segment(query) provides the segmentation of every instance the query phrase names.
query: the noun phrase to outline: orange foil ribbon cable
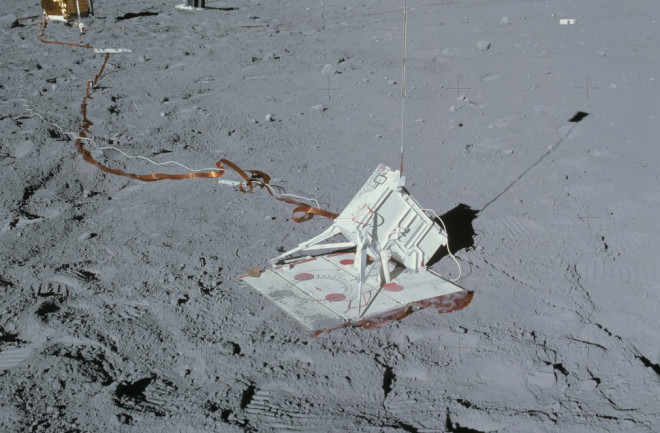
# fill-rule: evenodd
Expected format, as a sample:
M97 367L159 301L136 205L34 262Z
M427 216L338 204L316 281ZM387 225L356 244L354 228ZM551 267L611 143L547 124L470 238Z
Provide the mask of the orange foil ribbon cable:
M45 13L42 21L40 24L39 33L37 37L40 42L48 44L62 45L75 47L89 49L93 49L93 46L74 43L46 40L44 39L45 35L45 31L47 26L47 19Z
M179 180L199 178L219 178L225 174L228 168L237 173L244 181L239 184L239 190L244 193L254 192L254 187L266 188L269 194L277 200L296 206L292 214L292 220L298 223L308 221L316 215L335 220L338 214L309 205L287 197L275 195L269 184L271 177L267 173L257 170L248 170L252 177L248 176L246 172L234 163L226 159L222 159L215 163L218 170L203 172L191 172L183 174L172 174L162 173L140 174L132 173L119 169L109 167L97 161L85 147L85 143L93 123L87 116L88 101L96 90L96 85L102 77L110 57L110 53L106 53L102 66L93 80L87 82L85 93L81 106L82 121L81 130L74 142L78 151L85 161L105 172L146 182L165 180Z
M298 223L308 221L316 215L335 220L338 214L309 205L287 197L275 195L269 183L271 178L267 173L257 170L247 170L253 176L251 177L237 165L226 159L222 159L216 163L217 170L202 172L192 172L181 174L153 173L149 174L139 174L127 172L119 169L109 167L97 161L84 146L93 123L87 116L87 109L88 101L96 90L96 85L102 77L110 57L110 53L105 53L104 61L99 71L92 81L87 82L84 97L81 104L81 113L83 118L80 132L74 142L78 151L85 161L95 166L104 172L137 180L147 182L163 180L179 180L199 178L219 178L227 172L226 166L237 173L244 181L239 184L239 190L244 193L254 193L254 187L266 188L269 194L277 200L296 206L292 214L292 220ZM69 46L87 49L94 49L94 46L73 43L45 40L47 23L45 15L40 25L38 40L44 43Z
M460 310L468 306L471 302L475 293L471 291L464 291L462 292L457 292L417 301L405 306L355 322L348 322L335 327L315 331L311 336L315 338L324 333L329 332L351 326L359 326L365 329L379 329L390 322L402 320L417 310L428 308L435 308L439 314L449 313Z

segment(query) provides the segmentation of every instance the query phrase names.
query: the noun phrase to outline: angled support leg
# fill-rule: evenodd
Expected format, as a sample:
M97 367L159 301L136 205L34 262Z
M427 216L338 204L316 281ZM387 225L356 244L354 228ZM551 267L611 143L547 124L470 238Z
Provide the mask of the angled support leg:
M284 253L269 261L274 264L298 252L309 250L319 250L333 248L346 248L354 246L356 245L351 242L347 242L327 244L319 245L319 244L336 235L341 233L341 231L337 226L333 225L319 235L307 241L300 244L295 248Z
M389 269L389 261L391 257L391 253L386 248L380 251L381 266L381 270L380 274L381 278L381 285L387 284L391 282L391 277Z
M355 265L359 272L359 282L358 305L358 315L361 316L362 312L363 286L366 280L366 261L367 256L366 241L365 237L359 235L359 242L357 246Z

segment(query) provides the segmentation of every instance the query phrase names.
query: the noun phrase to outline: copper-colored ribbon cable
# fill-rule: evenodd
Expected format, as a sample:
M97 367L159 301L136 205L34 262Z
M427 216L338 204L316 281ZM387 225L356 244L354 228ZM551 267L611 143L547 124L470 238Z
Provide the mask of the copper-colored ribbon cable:
M44 43L49 44L62 45L82 48L89 49L93 49L93 46L74 43L62 42L59 41L45 40L45 32L47 25L47 19L44 13L42 22L40 23L39 32L38 37L37 35L38 40Z
M246 170L253 176L251 177L236 164L226 159L219 160L215 164L218 170L203 172L191 172L183 174L172 174L162 173L140 174L132 173L109 167L97 161L85 147L85 140L90 132L90 127L94 124L87 116L88 99L92 99L94 92L98 89L97 84L100 80L108 63L111 53L106 53L102 66L93 80L87 82L84 96L81 105L81 113L83 118L80 132L74 143L83 160L95 166L102 171L116 175L122 176L145 182L164 180L179 180L199 178L219 178L227 172L227 167L237 173L245 182L239 183L239 190L244 193L253 193L256 185L261 189L265 188L271 196L277 200L296 206L292 213L292 220L297 223L308 221L316 215L335 220L338 214L309 205L287 197L275 195L269 184L271 176L261 170ZM93 46L74 43L45 40L47 23L46 15L40 25L38 40L44 43L69 46L88 49L93 49Z

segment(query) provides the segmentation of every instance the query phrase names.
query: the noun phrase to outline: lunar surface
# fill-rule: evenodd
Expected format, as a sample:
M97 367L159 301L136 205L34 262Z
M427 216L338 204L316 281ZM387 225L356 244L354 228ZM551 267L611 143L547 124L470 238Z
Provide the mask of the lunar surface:
M398 168L401 137L403 2L394 0L276 1L206 1L206 10L177 10L177 0L97 0L82 35L76 22L43 21L38 0L0 3L0 430L4 432L204 433L209 432L656 432L660 430L660 227L660 126L660 8L656 0L486 1L408 2L403 142L407 191L424 207L435 210L447 226L450 248L461 265L460 286L475 293L470 306L446 315L427 308L378 329L344 328L315 337L238 277L270 266L268 260L322 232L332 222L320 215L297 224L294 205L277 200L259 185L246 193L239 190L240 175L229 167L222 177L148 181L151 174L184 175L214 171L223 158L243 170L267 173L276 192L330 212L341 212L379 163ZM460 275L455 262L442 250L430 269L450 279Z

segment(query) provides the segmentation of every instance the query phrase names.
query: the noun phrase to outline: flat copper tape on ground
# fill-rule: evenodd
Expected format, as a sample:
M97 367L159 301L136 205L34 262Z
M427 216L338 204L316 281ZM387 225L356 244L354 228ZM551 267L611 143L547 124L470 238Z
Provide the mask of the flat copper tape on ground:
M322 334L351 326L359 326L365 329L379 329L383 326L389 323L402 320L417 310L423 309L431 307L435 308L439 314L449 313L463 309L470 304L475 293L471 291L462 291L414 302L410 304L388 312L374 316L368 318L357 322L347 322L334 327L315 331L311 336L315 338Z
M44 13L43 20L40 25L40 31L37 37L40 42L48 44L61 45L76 47L88 49L93 49L93 46L74 43L62 42L58 41L44 40L45 34L45 30L47 26L47 19Z
M218 170L205 172L191 172L183 174L154 173L148 174L137 174L114 168L109 167L97 161L85 147L85 141L88 136L89 130L93 123L87 116L88 99L92 99L93 95L97 88L95 86L100 80L108 63L111 53L105 53L104 60L99 71L92 81L88 81L85 90L85 95L81 103L81 112L83 119L81 123L81 130L74 142L78 151L84 160L104 172L145 182L164 180L179 180L199 178L205 179L210 178L219 178L227 172L225 166L236 172L245 182L239 184L239 190L244 193L253 192L255 184L252 178L248 176L246 172L234 163L226 159L222 159L215 164ZM261 178L256 185L262 188L266 188L269 194L277 200L296 206L292 213L292 221L299 223L308 221L316 215L335 220L338 214L311 206L289 198L275 196L269 184L271 176L261 170L246 170L255 177ZM94 49L90 45L44 40L48 20L44 16L37 39L43 43L70 46L88 49ZM302 212L303 216L296 216Z
M298 223L307 221L311 219L316 215L322 216L331 219L336 219L338 214L321 209L313 207L295 200L284 197L276 197L277 200L298 206L292 211L292 220ZM298 213L304 213L304 216L298 217L295 215Z
M96 84L98 82L102 75L107 65L108 61L110 57L110 53L106 53L105 56L104 61L98 73L95 77L93 83L94 84Z
M339 214L318 208L316 208L293 199L286 197L278 197L274 195L270 187L267 189L270 195L274 197L276 200L297 206L292 213L292 221L299 223L307 221L311 219L316 215L335 220ZM258 174L264 178L264 183L267 185L270 178L266 173L251 170L250 173ZM295 215L298 213L304 213L304 216L299 217Z

